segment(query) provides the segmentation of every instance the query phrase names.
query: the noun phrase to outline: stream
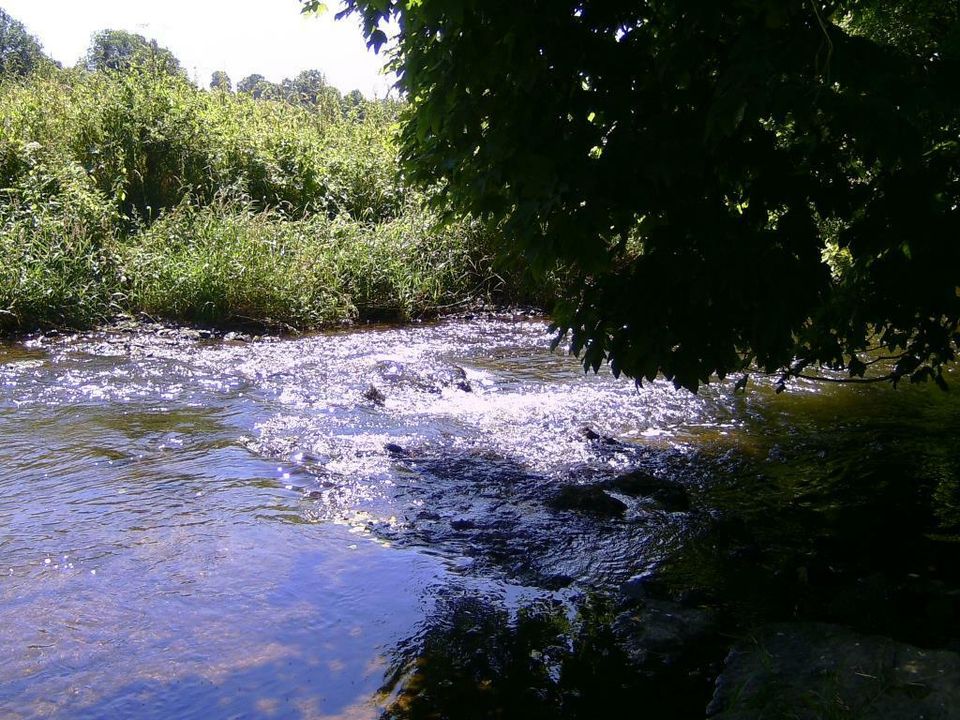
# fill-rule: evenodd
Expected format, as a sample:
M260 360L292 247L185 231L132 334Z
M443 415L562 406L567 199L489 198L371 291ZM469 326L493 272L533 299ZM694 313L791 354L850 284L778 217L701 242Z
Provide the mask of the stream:
M770 380L755 378L744 393L733 393L733 380L693 395L660 381L638 388L605 372L584 374L575 359L549 351L551 336L540 319L494 315L410 326L351 329L282 340L135 324L85 334L32 337L0 348L0 718L376 718L398 698L397 673L452 602L483 597L510 613L544 603L572 617L581 598L655 577L659 593L719 609L737 622L812 616L940 648L960 638L960 489L960 401L932 387L851 387L799 382L777 395ZM614 482L633 471L668 482L684 491L683 503L672 503ZM585 501L556 502L558 488L604 487Z

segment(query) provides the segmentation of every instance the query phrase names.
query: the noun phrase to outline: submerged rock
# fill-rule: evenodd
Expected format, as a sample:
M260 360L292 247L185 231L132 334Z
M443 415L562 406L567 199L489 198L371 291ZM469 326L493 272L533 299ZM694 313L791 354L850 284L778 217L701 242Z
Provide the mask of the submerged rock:
M367 389L362 393L363 398L378 406L383 406L385 403L386 397L379 389L372 385L369 385Z
M412 367L398 361L386 360L375 363L374 370L380 379L393 385L406 386L419 391L438 394L446 387L455 387L465 392L471 392L472 388L468 380L464 369L455 365L425 369Z
M579 512L604 517L611 517L622 516L627 508L626 504L606 493L601 487L594 485L565 485L552 497L547 501L547 505L553 509Z
M619 646L636 668L649 670L654 666L670 666L691 655L699 655L706 645L715 641L717 632L717 617L715 611L708 608L690 607L668 600L647 599L640 604L618 615L613 622L614 635Z
M608 480L603 483L603 488L631 497L638 497L651 498L663 509L670 512L681 512L689 510L690 506L689 498L686 490L682 485L674 481L658 478L642 470L638 470Z
M542 588L552 591L558 591L570 586L575 582L575 578L563 573L555 573L542 578L539 584Z
M252 337L246 334L233 331L227 333L223 336L223 340L227 342L237 342L248 343L252 341Z
M392 442L384 445L384 449L390 454L396 456L405 457L409 457L410 454L408 450L397 444Z
M862 635L840 626L816 623L772 624L733 647L718 680L707 714L714 720L750 720L761 717L809 720L826 717L854 717L866 720L960 720L960 654L942 650L925 650L883 637Z
M652 571L647 571L630 577L620 586L620 595L622 600L626 602L641 601L648 599L650 596L649 588L657 579Z
M472 392L472 387L467 378L466 371L461 367L454 365L448 367L436 369L428 373L428 377L432 382L441 387L451 386L465 392Z

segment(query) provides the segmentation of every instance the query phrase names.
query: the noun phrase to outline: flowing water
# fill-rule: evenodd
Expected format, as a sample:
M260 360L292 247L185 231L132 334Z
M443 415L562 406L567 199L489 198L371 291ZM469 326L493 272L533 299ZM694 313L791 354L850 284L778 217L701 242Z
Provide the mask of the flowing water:
M704 541L725 517L714 509L727 503L773 538L784 529L762 520L772 505L831 519L821 537L870 517L902 523L952 554L958 529L956 401L928 389L829 388L800 384L779 397L763 382L739 396L726 385L694 396L659 382L639 390L606 374L584 375L573 359L550 352L546 324L532 319L488 318L321 334L297 339L204 338L195 332L135 327L69 337L42 337L0 347L0 718L376 717L391 698L386 680L399 648L410 647L448 597L489 597L509 608L548 598L567 604L585 589L609 589L670 562L686 587L721 587L727 596L751 604L727 586L742 581ZM601 482L636 468L681 482L694 499L692 511L670 511L647 498L613 493L626 509L611 515L560 510L546 502L561 485ZM925 515L910 514L912 491L874 507L837 495L835 468L868 467L892 448L922 469ZM726 524L723 535L740 549L743 534ZM924 581L944 582L940 568L923 567ZM829 512L866 507L840 523ZM797 549L796 535L784 535L780 545ZM818 571L811 560L800 574Z

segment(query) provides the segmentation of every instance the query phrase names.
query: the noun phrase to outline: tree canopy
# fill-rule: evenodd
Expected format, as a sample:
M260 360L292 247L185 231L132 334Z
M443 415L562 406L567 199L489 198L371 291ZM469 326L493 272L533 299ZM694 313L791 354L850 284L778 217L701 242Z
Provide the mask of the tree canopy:
M232 82L228 74L225 71L219 70L212 73L210 84L209 86L211 90L222 90L226 92L232 92L233 87Z
M252 74L240 80L237 85L237 92L251 95L256 99L281 101L290 104L299 106L329 118L353 114L363 116L365 100L360 90L354 90L344 95L335 87L327 83L325 73L315 69L308 69L302 71L293 78L285 78L279 83L273 83L260 74Z
M398 21L392 60L409 105L402 135L404 168L415 181L440 185L439 197L455 209L501 225L505 251L546 270L559 265L574 278L573 289L554 311L556 325L588 367L609 366L638 380L662 375L687 388L752 367L796 376L818 365L847 371L851 379L872 379L868 366L879 346L892 359L883 379L943 380L943 366L955 359L960 318L960 6L951 0L726 0L417 0L348 0L345 12L361 15L370 45L379 49L386 41L386 22Z
M256 99L265 95L270 96L275 90L275 85L267 80L262 74L255 73L242 78L237 84L237 92L249 94L253 95Z
M87 69L91 71L113 70L117 71L126 70L139 65L147 65L171 74L186 75L179 61L170 50L161 46L154 40L149 40L141 35L121 30L106 29L95 34L83 62Z
M38 40L28 33L24 25L0 8L0 77L19 76L25 76L29 74L46 60Z

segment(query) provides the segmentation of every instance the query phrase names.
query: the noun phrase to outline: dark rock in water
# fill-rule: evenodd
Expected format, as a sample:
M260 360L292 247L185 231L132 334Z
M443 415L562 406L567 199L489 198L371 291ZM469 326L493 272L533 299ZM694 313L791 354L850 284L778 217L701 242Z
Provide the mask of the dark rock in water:
M399 456L408 457L410 453L405 449L399 445L394 443L388 443L383 447L386 451L393 455Z
M547 501L547 505L556 510L567 510L605 517L613 517L622 516L627 508L625 503L607 494L602 488L595 485L565 485L551 498Z
M650 595L650 584L655 581L655 576L650 572L645 572L628 578L622 585L620 591L622 598L628 602L633 601L646 600Z
M410 377L410 372L404 364L396 361L378 361L374 366L374 369L381 378L393 382L397 382Z
M592 441L601 439L601 436L599 434L589 427L585 426L586 427L581 428L581 434L587 439Z
M925 650L883 637L861 635L840 626L815 623L771 624L735 646L728 656L707 715L714 720L745 720L786 717L807 720L829 717L854 717L866 720L960 720L960 654L943 650Z
M379 389L370 384L363 394L363 397L375 405L382 406L385 404L386 397Z
M667 666L675 664L684 656L701 653L703 645L713 641L717 632L717 617L715 611L707 608L689 607L667 600L655 600L651 599L628 611L622 613L615 618L613 628L617 643L637 669L650 669L656 666Z
M451 366L434 370L430 372L430 376L442 384L447 385L452 385L466 380L466 373L463 368L452 364Z
M561 573L555 573L545 577L538 583L540 587L550 591L557 591L565 588L569 586L574 582L574 578L568 575Z
M654 499L661 508L670 512L680 512L689 510L690 506L689 498L686 489L681 485L673 481L658 478L640 470L625 474L603 482L603 488L632 497L642 497Z
M580 429L580 433L583 437L592 442L597 442L609 445L621 445L620 441L612 437L601 435L591 428L587 426L585 426Z
M452 520L450 523L450 527L457 531L462 531L474 529L476 525L475 521L465 518Z

